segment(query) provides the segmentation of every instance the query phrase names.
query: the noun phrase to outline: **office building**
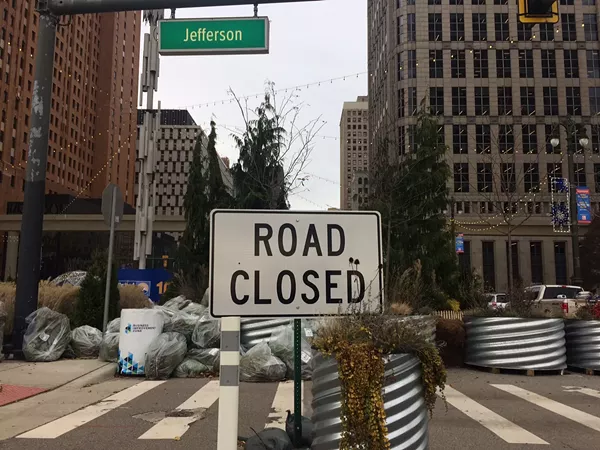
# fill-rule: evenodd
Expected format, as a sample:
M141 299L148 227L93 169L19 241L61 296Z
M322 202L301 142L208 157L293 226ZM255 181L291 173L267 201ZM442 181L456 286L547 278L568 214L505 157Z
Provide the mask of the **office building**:
M340 123L340 207L347 210L356 209L363 204L368 193L369 144L368 146L368 97L361 96L352 102L344 102Z
M573 275L571 243L569 233L557 233L551 223L553 202L552 179L568 176L565 151L568 142L578 142L582 135L568 136L564 126L571 120L585 128L589 141L588 147L575 156L575 186L587 186L591 189L593 206L597 211L600 198L600 134L599 130L600 98L600 46L598 32L599 0L559 0L559 23L527 26L518 21L516 0L373 0L368 2L369 127L371 146L385 138L395 139L394 156L401 158L413 149L415 117L422 99L433 114L437 115L448 149L447 159L453 171L449 186L453 198L452 208L457 233L464 233L465 253L459 256L464 266L478 269L488 290L505 291L508 285L508 230L503 211L511 211L518 227L511 229L514 276L526 283L567 283ZM561 139L558 148L549 144L553 136Z
M133 204L133 183L135 156L135 143L141 14L137 12L78 15L63 19L57 30L53 77L47 171L47 194L79 194L83 197L99 197L108 182L117 183L122 189L126 203ZM22 0L8 0L0 10L0 91L1 112L0 127L0 213L5 213L7 202L17 202L23 199L25 170L27 158L38 22L38 15L34 10L34 2Z

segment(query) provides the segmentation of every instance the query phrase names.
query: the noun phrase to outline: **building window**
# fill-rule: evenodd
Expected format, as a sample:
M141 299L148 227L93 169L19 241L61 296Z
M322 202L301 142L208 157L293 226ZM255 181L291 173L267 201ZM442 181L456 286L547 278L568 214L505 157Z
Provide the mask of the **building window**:
M498 103L498 115L512 115L513 106L512 93L512 87L497 87Z
M444 92L443 88L439 87L430 88L430 110L433 115L444 115Z
M482 253L483 265L482 269L483 274L484 288L487 292L494 292L496 287L495 280L495 266L494 243L493 241L483 241L482 244Z
M468 154L468 140L467 125L452 125L453 147L453 154Z
M495 35L496 41L503 41L508 40L510 36L509 27L509 19L507 13L494 13L495 31Z
M581 99L580 88L576 87L566 87L566 98L567 114L571 116L577 115L581 115Z
M428 18L429 32L429 41L441 41L443 37L442 13L430 13Z
M452 78L465 78L466 74L466 67L465 50L451 50L451 74Z
M533 37L532 28L526 24L519 22L518 22L517 26L518 40L522 42L523 41L532 40Z
M397 57L397 75L398 81L400 81L404 79L404 71L402 59L402 54L399 53Z
M554 41L555 37L555 32L553 24L548 23L544 23L539 25L540 31L540 41Z
M465 37L464 20L464 15L457 13L450 13L450 41L464 41Z
M489 91L489 87L474 87L475 99L475 112L476 116L489 115L490 104Z
M548 192L551 192L553 183L552 178L562 178L562 163L548 163L547 166L547 180Z
M511 242L511 251L509 256L509 248L508 241L505 242L507 269L507 274L510 273L509 264L509 257L512 259L512 279L513 285L517 283L520 278L519 261L518 242L516 241Z
M531 276L531 280L532 284L543 284L543 263L542 246L542 242L530 242L530 256Z
M477 163L477 184L478 192L493 192L492 167L492 163Z
M409 87L408 90L408 112L407 112L409 116L412 116L416 115L418 107L417 98L417 88L415 87Z
M535 87L520 87L521 107L521 115L527 116L534 115L536 110L535 101L536 101L535 94Z
M570 50L564 49L564 56L565 78L579 78L579 73L578 50Z
M539 167L537 163L524 163L524 186L526 192L539 192L540 184L540 180Z
M496 50L496 54L497 76L499 78L511 78L511 61L510 50Z
M399 118L403 118L405 114L405 93L404 89L400 89L399 91L398 89L398 116Z
M408 14L407 15L407 41L413 42L416 41L416 20L415 13L410 13Z
M443 50L430 50L429 55L430 60L429 62L430 78L443 78Z
M596 115L600 114L600 87L589 87L589 99L590 111L590 115Z
M519 70L521 78L534 78L534 69L533 50L519 50Z
M468 163L454 163L454 191L457 192L464 193L469 192L469 176Z
M409 50L408 53L408 77L409 79L416 78L417 71L417 67L416 50Z
M452 114L455 116L462 115L466 115L467 111L467 87L452 87Z
M487 21L485 13L475 13L472 16L473 41L487 41Z
M556 57L555 50L543 49L541 51L542 73L542 78L556 78Z
M562 33L561 31L563 41L577 41L577 30L576 25L575 14L568 13L570 14L561 14Z
M597 18L596 14L584 14L583 17L585 37L585 42L598 42L599 38Z
M512 154L514 151L514 135L513 130L511 125L499 125L499 131L498 142L499 152L502 154Z
M459 266L462 273L467 274L471 274L472 269L471 266L471 242L464 239L464 252L459 254L458 253Z
M479 154L489 154L491 151L491 132L490 125L481 124L476 126L476 152Z
M594 164L594 175L595 187L595 191L596 193L600 193L600 164Z
M587 50L586 53L587 66L588 78L593 78L595 79L600 78L600 51L596 50Z
M537 138L536 125L522 125L522 148L524 154L537 154Z
M556 284L564 285L567 284L567 271L566 248L566 242L554 242L555 269L556 279Z
M473 50L474 72L474 78L488 78L489 75L488 52L487 50Z
M516 182L515 163L501 163L500 167L501 171L501 192L506 193L512 193L516 191Z
M543 87L544 111L544 115L549 116L559 116L558 95L558 91L556 87Z
M577 187L583 187L587 186L586 174L585 167L585 163L574 163L575 181L576 188Z

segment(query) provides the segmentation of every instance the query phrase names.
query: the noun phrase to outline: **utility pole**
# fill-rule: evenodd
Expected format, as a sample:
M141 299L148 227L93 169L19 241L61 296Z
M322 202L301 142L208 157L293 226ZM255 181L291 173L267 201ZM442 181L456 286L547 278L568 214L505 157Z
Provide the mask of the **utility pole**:
M37 309L43 226L45 202L46 172L49 134L50 108L52 97L52 84L56 31L59 19L48 11L48 1L39 0L37 10L39 14L38 41L35 57L35 74L32 97L31 123L29 137L29 145L26 170L24 199L20 238L13 338L13 354L19 358L22 350L23 336L27 327L25 320L28 315Z
M569 217L571 224L571 239L573 266L573 272L572 285L581 286L583 282L581 274L579 239L579 234L576 197L577 187L575 177L574 156L577 150L577 128L575 123L571 119L565 127L567 134L567 160L569 183L570 183L569 192Z

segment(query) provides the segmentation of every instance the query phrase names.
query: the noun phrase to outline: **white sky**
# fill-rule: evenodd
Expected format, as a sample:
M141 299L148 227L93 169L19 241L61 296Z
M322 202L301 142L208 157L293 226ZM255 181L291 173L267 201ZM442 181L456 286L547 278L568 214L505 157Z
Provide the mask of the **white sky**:
M301 124L321 116L325 123L316 140L310 163L305 170L309 178L302 191L290 197L292 209L319 210L339 206L340 147L339 136L339 124L343 102L355 100L358 95L367 95L367 33L366 0L323 0L323 1L268 5L259 5L259 16L267 15L271 22L269 55L203 56L161 56L160 78L154 106L159 99L163 109L187 108L198 124L207 129L212 116L217 124L218 140L217 150L221 156L228 156L232 162L236 162L238 153L227 129L234 129L244 124L236 103L220 102L231 98L228 93L229 87L239 96L262 93L267 80L274 81L276 88L286 88L361 73L343 80L324 83L319 86L303 87L298 93L298 101L304 103ZM176 18L240 17L253 15L253 5L241 7L177 9ZM261 96L248 102L251 107L259 106ZM217 106L193 106L217 101ZM171 11L165 10L165 16L169 17Z

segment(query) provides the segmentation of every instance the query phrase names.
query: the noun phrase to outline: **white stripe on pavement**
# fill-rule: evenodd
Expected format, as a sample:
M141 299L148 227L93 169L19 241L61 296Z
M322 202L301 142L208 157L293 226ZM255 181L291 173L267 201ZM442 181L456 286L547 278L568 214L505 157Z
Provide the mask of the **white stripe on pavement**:
M165 382L166 381L144 381L137 384L106 398L98 403L84 408L20 435L16 438L37 439L53 439L58 437L92 421L113 410L116 409Z
M210 408L219 398L219 380L212 380L200 389L183 403L177 407L175 411L185 413L180 416L166 417L159 422L137 439L151 440L168 439L172 440L179 438L190 428L190 425L202 417L206 409Z
M579 387L573 386L563 386L564 390L567 392L574 392L583 394L594 397L600 399L600 391L595 390L588 388Z
M285 382L279 382L277 390L272 405L272 409L268 417L268 421L265 425L265 428L269 427L282 429L285 430L286 419L287 415L287 410L293 411L294 407L294 381L287 381Z
M508 443L513 444L533 444L550 445L535 435L504 418L449 386L446 386L444 392L448 403L472 419L476 421L493 433Z
M509 393L556 414L562 416L587 427L600 432L600 419L592 415L547 398L540 395L512 385L490 384L492 386Z

